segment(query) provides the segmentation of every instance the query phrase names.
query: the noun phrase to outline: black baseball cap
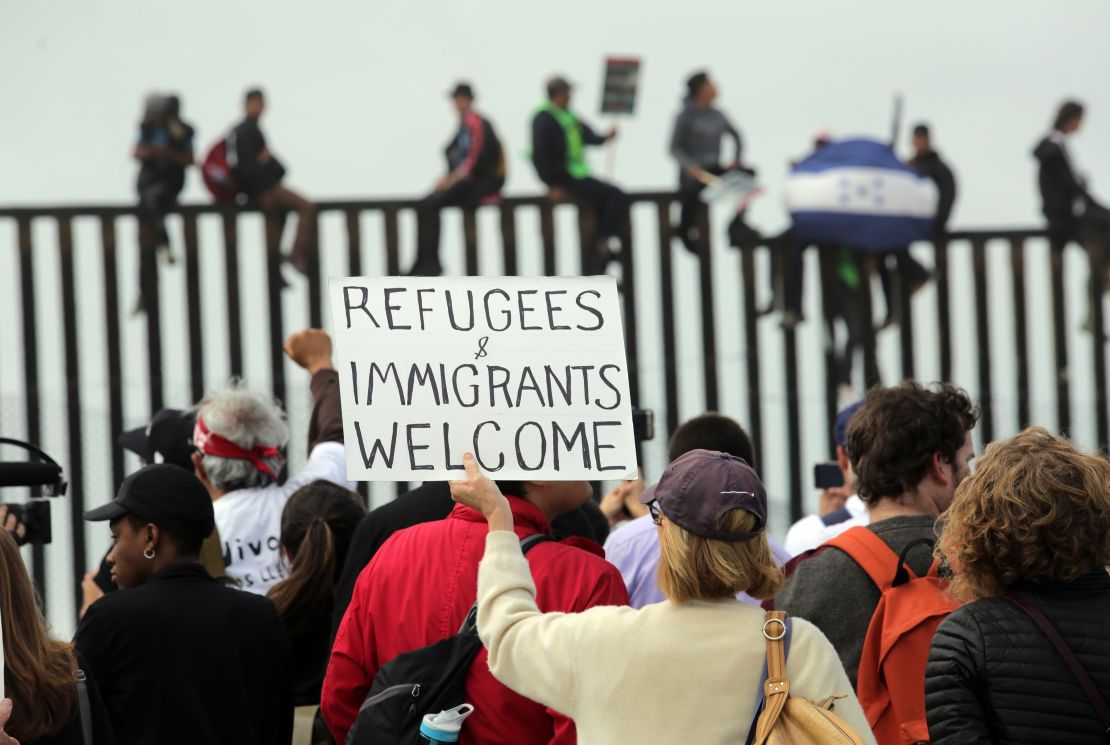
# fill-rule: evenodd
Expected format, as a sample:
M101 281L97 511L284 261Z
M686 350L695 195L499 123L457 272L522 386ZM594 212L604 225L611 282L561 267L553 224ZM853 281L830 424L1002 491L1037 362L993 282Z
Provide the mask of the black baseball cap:
M639 500L645 505L655 501L667 519L689 532L702 537L730 542L741 542L755 538L763 531L766 524L767 506L766 492L757 474L743 459L723 452L695 449L684 454L675 460L666 468L658 482L645 490ZM733 509L741 509L756 515L757 521L754 531L739 533L719 532L716 527L720 518Z
M572 89L573 85L564 77L560 76L554 76L547 81L546 86L548 97L550 97L558 93Z
M192 471L173 465L164 463L146 466L126 478L121 485L113 501L84 513L83 518L88 521L106 521L133 514L175 535L186 537L207 538L214 530L214 513L209 493Z
M472 100L475 98L472 86L466 82L460 82L449 92L449 97L454 98L462 96Z
M191 458L193 452L192 437L196 419L195 412L167 408L158 411L146 426L126 431L119 436L118 441L120 446L140 456L146 464L168 463L190 470L194 469Z

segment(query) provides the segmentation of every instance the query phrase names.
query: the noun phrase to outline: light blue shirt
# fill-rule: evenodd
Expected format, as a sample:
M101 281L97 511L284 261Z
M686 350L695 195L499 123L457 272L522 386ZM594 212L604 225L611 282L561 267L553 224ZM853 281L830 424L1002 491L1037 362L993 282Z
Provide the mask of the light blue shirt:
M648 514L630 521L611 532L604 546L607 560L618 568L627 587L632 607L637 608L666 600L655 581L660 554L657 527ZM777 540L768 534L767 538L776 562L782 567L791 557ZM757 606L761 603L742 592L736 599Z

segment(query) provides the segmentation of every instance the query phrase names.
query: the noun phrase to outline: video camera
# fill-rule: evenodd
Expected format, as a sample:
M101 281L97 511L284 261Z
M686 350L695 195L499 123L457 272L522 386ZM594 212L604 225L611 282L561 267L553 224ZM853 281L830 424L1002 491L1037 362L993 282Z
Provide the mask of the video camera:
M30 458L25 461L0 461L0 489L7 487L37 487L41 497L60 497L65 495L67 487L60 465L38 448L28 443L8 438L0 438L0 445L14 446L29 452ZM14 514L17 520L25 526L26 532L23 537L12 536L21 544L29 543L42 544L50 543L52 539L50 502L45 499L35 497L25 504L2 504L9 514Z

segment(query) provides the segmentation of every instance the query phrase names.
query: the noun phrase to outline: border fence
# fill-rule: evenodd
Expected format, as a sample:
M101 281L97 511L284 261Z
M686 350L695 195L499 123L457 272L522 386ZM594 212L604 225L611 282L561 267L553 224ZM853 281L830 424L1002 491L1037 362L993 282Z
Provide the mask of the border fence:
M232 375L244 374L245 339L266 339L273 396L287 401L286 366L281 346L294 297L285 292L280 244L284 215L264 218L264 299L240 292L246 277L241 226L254 207L185 204L177 210L185 305L163 303L157 272L145 284L145 350L127 347L122 329L127 320L121 280L121 224L139 219L132 206L0 207L0 231L13 228L18 261L19 315L0 322L15 328L22 350L0 350L6 368L18 367L24 390L21 433L0 419L0 434L41 442L44 416L40 400L43 303L61 317L68 452L51 454L62 463L69 483L69 524L75 597L80 605L79 579L91 564L82 513L86 508L86 438L103 437L111 443L124 428L125 367L145 365L150 414L164 406L166 338L183 334L187 345L187 381L194 402L215 382L206 372L206 356L225 355ZM775 490L787 496L791 519L803 514L806 470L802 442L807 426L800 411L800 377L825 376L821 406L823 456L833 455L831 432L838 396L831 372L833 333L828 314L823 311L824 373L799 361L799 330L760 321L758 300L781 274L779 257L769 242L739 248L739 260L727 259L720 232L704 225L693 278L694 294L678 289L676 261L689 261L673 239L671 213L678 195L666 191L630 194L633 212L630 247L619 256L630 385L634 404L660 411L656 429L664 440L679 426L683 388L697 387L707 410L722 409L722 389L734 383L722 360L721 345L738 348L747 427L759 462L781 442L787 477ZM1074 286L1076 265L1058 251L1029 252L1026 245L1046 239L1043 230L952 231L942 242L914 246L915 255L932 260L935 300L928 309L907 293L897 292L897 370L884 381L915 377L923 353L935 358L940 379L952 380L956 363L973 368L983 415L980 432L983 443L1007 433L996 423L1011 399L1017 410L1004 412L1007 423L1031 423L1032 366L1047 357L1054 373L1046 395L1053 401L1057 432L1072 431L1076 342L1069 344L1068 277ZM510 197L496 204L462 211L462 265L467 275L520 273L525 252L538 253L544 275L553 276L566 260L567 238L558 236L556 213L568 210L542 197ZM318 202L318 220L341 221L345 240L340 251L329 241L328 275L397 274L402 270L400 218L418 207L413 200L367 201ZM83 417L81 373L89 364L81 349L79 287L92 279L77 274L92 253L102 269L101 301L104 324L98 345L106 358L108 430L95 433ZM1096 445L1105 452L1110 438L1102 298L1105 275L1100 247L1091 244L1083 252L1089 266L1090 354ZM324 325L327 277L319 251L309 258L305 316L313 327ZM55 249L39 240L44 230L56 232L57 297L42 298L42 252ZM576 210L578 256L570 260L581 268L591 265L593 219L588 210ZM864 385L880 381L875 324L867 323L862 368ZM1050 319L1029 317L1030 282L1048 278ZM203 317L215 313L226 328L226 349L217 349L207 337ZM206 262L222 261L223 286L209 286L199 264L203 253ZM952 343L956 332L973 335L974 360L963 360ZM125 475L124 453L109 446L111 479L117 485ZM958 265L971 268L970 293L953 294ZM43 547L31 551L35 582L45 585ZM74 224L96 223L99 240L75 240ZM518 215L538 211L538 235L519 230ZM822 301L808 306L827 309L829 270L819 258ZM870 287L874 260L861 254L856 260L865 287ZM201 241L200 221L219 221L218 241ZM643 374L650 367L659 371L654 393L643 393ZM1012 298L1012 314L991 299L1003 286ZM914 331L924 323L935 328L925 349ZM1011 334L1004 357L992 352L996 337ZM1051 328L1051 342L1029 331L1033 322ZM699 346L691 366L678 362L690 345ZM660 352L657 365L645 358L645 341ZM374 214L381 234L366 232L366 214ZM997 395L1002 372L1013 395ZM865 317L872 317L871 293L864 291ZM479 233L479 217L486 228L496 224L497 236ZM768 378L767 350L782 354L773 364ZM636 286L647 274L655 278L650 286ZM644 234L645 224L654 227L654 241ZM784 440L767 435L772 423ZM766 394L772 381L781 398ZM735 272L725 284L721 272Z

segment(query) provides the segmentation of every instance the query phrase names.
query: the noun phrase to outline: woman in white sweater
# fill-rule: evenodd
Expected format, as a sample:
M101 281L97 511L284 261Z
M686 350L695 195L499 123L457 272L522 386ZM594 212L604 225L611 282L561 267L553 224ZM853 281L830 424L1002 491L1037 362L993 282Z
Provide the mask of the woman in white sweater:
M743 744L753 721L765 658L764 612L734 600L741 590L756 598L773 597L784 579L769 550L765 534L766 494L755 472L741 459L721 453L697 449L677 459L642 497L660 527L661 558L657 580L668 601L637 610L627 607L596 607L580 614L540 613L535 602L535 588L515 534L508 503L468 453L464 460L469 480L452 482L452 496L487 517L489 532L478 580L478 625L493 674L512 690L574 718L582 745L635 742L719 744ZM815 626L795 618L786 666L791 696L814 700L839 695L833 710L871 744L875 741L834 648Z

